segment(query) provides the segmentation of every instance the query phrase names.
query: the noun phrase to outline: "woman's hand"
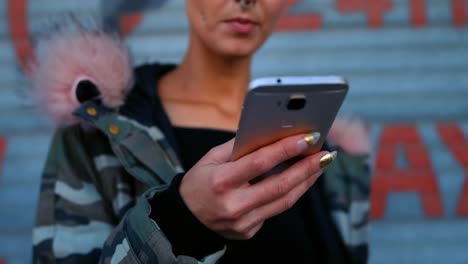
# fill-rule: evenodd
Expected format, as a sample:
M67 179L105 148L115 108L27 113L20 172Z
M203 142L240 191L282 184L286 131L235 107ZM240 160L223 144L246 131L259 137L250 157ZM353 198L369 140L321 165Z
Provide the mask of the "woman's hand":
M370 139L369 130L363 121L357 118L341 118L336 120L333 124L328 134L327 139L330 143L339 147L347 153L352 154L369 154L371 150L371 144Z
M324 168L335 158L335 153L322 152L302 158L287 169L280 173L269 176L261 181L250 185L249 181L269 171L281 163L298 156L306 150L311 142L317 142L309 135L302 135L287 138L258 150L232 163L230 160L234 139L211 150L184 176L180 189L181 196L188 207L197 218L210 229L229 239L250 239L261 227L265 220L282 212L292 207L296 202L314 183L322 173Z

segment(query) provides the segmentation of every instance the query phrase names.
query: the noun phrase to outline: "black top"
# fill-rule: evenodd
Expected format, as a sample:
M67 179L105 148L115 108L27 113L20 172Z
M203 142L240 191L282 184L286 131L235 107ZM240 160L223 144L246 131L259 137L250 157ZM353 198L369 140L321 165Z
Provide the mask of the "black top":
M183 201L179 192L180 184L184 174L180 174L175 177L167 190L159 193L151 201L151 216L157 223L172 244L173 252L177 255L188 255L200 259L221 249L225 245L229 245L221 263L276 263L280 262L291 263L348 263L348 257L342 241L331 219L328 205L326 201L322 176L313 186L291 209L265 222L262 228L250 241L228 241L207 228L192 214ZM227 141L235 135L231 132L206 129L174 128L171 124L167 115L156 92L158 80L165 74L174 69L175 65L164 65L152 64L139 67L135 72L137 82L134 88L128 96L125 104L121 109L121 113L145 125L151 126L156 125L161 129L181 160L186 170L190 168L211 148Z
M304 202L302 200L289 210L265 222L263 226L259 231L252 239L244 241L226 241L227 246L227 250L221 262L222 263L292 263L291 260L295 259L294 263L324 263L320 253L325 251L321 247L320 239L319 235L314 228L307 229L304 221L308 218L303 214L303 206L300 205ZM233 138L235 134L231 132L207 129L175 128L174 131L181 150L181 159L185 169L189 169L212 148ZM187 239L187 234L179 234L177 239ZM315 227L314 223L309 221L310 227ZM192 249L195 247L203 245L192 245Z

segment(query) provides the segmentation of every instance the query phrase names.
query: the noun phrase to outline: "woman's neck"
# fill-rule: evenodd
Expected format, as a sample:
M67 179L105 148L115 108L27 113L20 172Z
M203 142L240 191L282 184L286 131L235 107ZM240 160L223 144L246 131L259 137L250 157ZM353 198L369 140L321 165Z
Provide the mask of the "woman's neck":
M233 109L241 106L250 80L250 73L251 57L236 57L228 58L220 56L200 44L194 44L192 42L182 62L177 69L167 76L166 80L161 80L168 85L162 92L162 97L171 98L177 97L181 101L185 99L194 102L218 104Z
M227 58L213 52L207 47L202 46L195 41L191 41L189 48L181 64L173 71L163 77L159 82L158 91L165 109L173 125L181 126L213 128L235 131L239 121L243 102L250 80L250 71L251 57L237 57Z

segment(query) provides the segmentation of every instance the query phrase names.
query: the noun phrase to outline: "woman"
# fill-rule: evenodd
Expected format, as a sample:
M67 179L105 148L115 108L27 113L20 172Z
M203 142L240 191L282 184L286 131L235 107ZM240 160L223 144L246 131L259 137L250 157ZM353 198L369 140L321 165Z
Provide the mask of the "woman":
M365 262L367 258L367 247L364 235L368 205L368 168L366 160L369 149L366 134L360 124L338 123L339 129L332 129L330 143L342 150L338 156L329 149L302 159L283 172L251 185L248 181L281 163L299 155L318 139L316 134L300 135L287 138L256 151L234 162L229 161L244 96L249 83L252 57L272 32L287 0L190 0L185 3L190 25L190 41L188 49L180 65L145 65L135 69L135 84L119 109L108 106L103 90L88 89L88 96L80 96L80 91L76 91L80 105L74 112L80 123L59 128L53 140L44 172L36 227L34 231L34 262L113 263L272 263L332 263ZM81 79L77 89L93 85ZM336 157L336 162L325 172L326 176L318 178ZM344 128L349 136L339 135Z

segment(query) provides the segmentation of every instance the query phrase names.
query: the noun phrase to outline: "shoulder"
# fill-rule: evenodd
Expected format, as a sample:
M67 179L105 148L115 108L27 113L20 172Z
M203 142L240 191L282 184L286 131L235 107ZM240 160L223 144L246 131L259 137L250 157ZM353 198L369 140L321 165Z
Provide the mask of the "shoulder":
M136 83L147 81L148 79L152 79L154 82L170 71L176 68L177 64L169 63L152 62L150 63L145 63L137 65L134 68L134 74Z
M153 63L149 64L143 64L134 68L135 83L130 92L126 97L124 105L119 109L119 113L141 124L149 127L152 126L164 126L168 125L164 121L166 118L157 91L158 81L166 74L176 68L176 64L170 64Z
M73 124L73 125L57 127L54 132L53 140L52 141L52 145L56 146L57 145L62 145L66 148L70 148L72 149L83 146L82 145L82 143L84 131L82 125L80 124Z
M53 138L51 143L50 152L55 152L55 157L63 157L63 158L77 163L82 162L88 162L95 159L94 157L104 154L108 154L112 153L109 141L103 133L96 128L84 123L79 123L77 124L64 127L59 127L55 130Z

